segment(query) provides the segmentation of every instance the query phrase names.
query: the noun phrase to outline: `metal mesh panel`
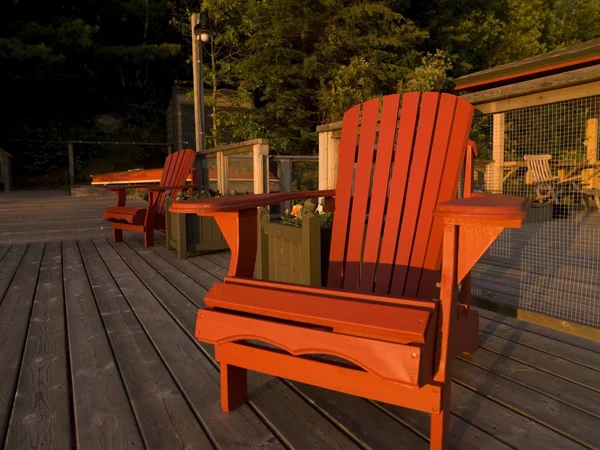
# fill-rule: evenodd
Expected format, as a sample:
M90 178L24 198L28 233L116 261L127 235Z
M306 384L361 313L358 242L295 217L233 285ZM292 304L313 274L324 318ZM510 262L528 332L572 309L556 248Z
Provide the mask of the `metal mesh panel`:
M472 136L479 142L480 160L476 164L476 183L483 191L523 196L531 201L529 217L522 229L506 229L473 270L473 294L480 298L508 304L600 328L600 168L598 148L598 124L600 97L596 96L513 110L475 118Z

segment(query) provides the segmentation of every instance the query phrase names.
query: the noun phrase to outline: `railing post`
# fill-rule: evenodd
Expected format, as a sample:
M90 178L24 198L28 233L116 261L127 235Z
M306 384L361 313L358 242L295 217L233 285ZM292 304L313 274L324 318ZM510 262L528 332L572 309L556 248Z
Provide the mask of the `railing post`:
M68 143L68 152L69 174L69 182L72 187L75 183L75 175L74 160L73 145L72 143Z
M281 159L279 162L278 172L279 184L279 192L292 192L292 163L291 159ZM291 208L291 201L287 201L282 203L282 210Z
M222 153L224 152L220 152L216 154L217 176L217 189L223 194L228 194L228 160L227 156Z
M269 145L263 141L257 143L252 146L253 158L253 162L254 194L269 193L269 174L268 167Z

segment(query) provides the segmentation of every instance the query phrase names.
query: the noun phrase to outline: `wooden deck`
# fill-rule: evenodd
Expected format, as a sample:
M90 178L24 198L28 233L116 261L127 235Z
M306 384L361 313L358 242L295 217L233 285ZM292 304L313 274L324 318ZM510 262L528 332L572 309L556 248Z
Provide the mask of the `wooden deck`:
M37 235L48 241L16 243L15 234L7 234L6 216L0 215L0 445L7 449L186 449L268 449L414 449L427 448L429 418L425 414L250 372L248 404L230 414L220 411L218 369L212 346L199 343L193 337L196 313L208 288L227 273L228 253L220 253L179 260L162 245L162 238L153 249L144 248L138 236L129 233L124 243L113 244L98 227L76 235L76 227L55 225L51 235L45 228ZM472 357L457 358L454 365L451 442L454 449L565 449L600 448L600 344L481 310L480 350ZM90 224L103 201L62 200L61 205L87 205ZM67 218L69 207L65 206L61 214ZM20 214L14 205L11 217ZM33 227L26 220L21 229Z
M581 211L574 217L567 219L556 219L535 223L527 223L522 229L506 229L473 269L473 294L479 298L530 310L595 327L600 329L600 211L591 208L587 211Z

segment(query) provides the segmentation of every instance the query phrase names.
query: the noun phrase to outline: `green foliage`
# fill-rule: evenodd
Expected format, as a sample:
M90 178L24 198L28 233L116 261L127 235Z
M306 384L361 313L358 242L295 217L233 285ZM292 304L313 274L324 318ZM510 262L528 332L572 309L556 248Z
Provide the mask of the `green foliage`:
M51 171L66 174L66 141L70 139L165 141L165 112L175 80L192 81L190 13L201 11L216 38L203 45L205 99L212 112L206 126L209 146L260 137L270 139L273 153L314 154L317 146L316 125L341 119L346 108L377 95L418 90L450 90L455 77L600 36L600 0L309 0L112 0L104 3L96 0L64 1L21 0L0 3L0 94L4 101L0 119L0 146L14 154L16 181ZM122 164L148 164L158 157L159 150L111 148L85 149L87 156L75 158L81 174ZM513 146L515 157L519 157L535 139L517 127L517 120L507 128L506 142ZM475 119L472 137L478 141L482 158L490 156L487 119ZM551 142L560 142L563 124L541 117L537 129ZM108 133L97 128L93 118L101 114L115 115L125 126ZM315 185L317 173L306 165L295 171L296 188ZM556 134L547 134L554 125Z

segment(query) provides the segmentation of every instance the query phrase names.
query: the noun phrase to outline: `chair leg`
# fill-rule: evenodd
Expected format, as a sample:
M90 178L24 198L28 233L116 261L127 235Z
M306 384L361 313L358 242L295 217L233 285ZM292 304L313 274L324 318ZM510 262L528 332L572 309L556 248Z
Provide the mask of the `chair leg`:
M450 408L450 401L451 395L450 391L451 387L451 382L449 381L441 388L442 406L442 410L438 413L432 413L431 416L430 441L430 450L448 450L449 434Z
M222 362L220 366L221 374L221 406L224 411L232 411L245 403L247 398L247 370L243 368L232 366Z
M117 243L122 242L123 240L123 230L114 228L113 231L114 242Z
M152 228L146 228L144 231L144 243L145 247L152 247L154 244L154 229Z

